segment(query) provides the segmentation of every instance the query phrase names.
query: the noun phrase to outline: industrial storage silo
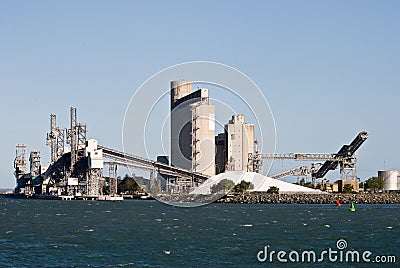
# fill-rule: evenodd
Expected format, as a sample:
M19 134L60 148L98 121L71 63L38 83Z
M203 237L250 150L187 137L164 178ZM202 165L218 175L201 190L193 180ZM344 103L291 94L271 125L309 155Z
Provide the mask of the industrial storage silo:
M378 171L378 177L382 179L384 182L384 191L400 191L400 171L398 170L386 170L384 171Z

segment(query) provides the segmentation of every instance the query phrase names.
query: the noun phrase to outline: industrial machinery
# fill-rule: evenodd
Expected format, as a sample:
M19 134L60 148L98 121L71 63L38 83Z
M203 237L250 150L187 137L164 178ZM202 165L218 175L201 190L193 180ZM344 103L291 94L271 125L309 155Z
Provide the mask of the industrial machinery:
M30 189L30 183L29 174L26 174L27 162L27 145L23 144L20 144L16 145L16 157L14 161L14 167L15 171L14 173L17 183L17 185L15 189L15 193L20 193L21 190L25 190L26 187L28 191L32 189Z
M32 151L29 155L30 169L27 173L27 145L16 145L16 157L14 163L15 175L17 182L16 193L32 194L42 194L60 196L83 196L87 198L95 198L102 195L105 182L103 174L104 164L108 164L109 176L109 195L117 195L117 166L131 167L149 173L149 187L160 187L161 183L156 178L163 177L166 181L164 185L173 192L198 186L207 180L209 176L170 165L166 162L154 161L106 147L98 145L96 140L87 138L87 126L77 122L77 108L70 108L70 128L66 129L61 128L56 125L56 115L50 114L50 130L46 138L46 142L50 147L50 164L41 164L40 151ZM318 166L314 165L309 169L305 166L298 166L270 176L277 179L287 176L306 176L311 174L314 184L317 179L323 178L329 171L340 168L341 180L356 179L356 152L368 137L367 132L360 132L349 145L343 145L337 154L317 153L296 153L274 154L262 154L258 152L258 144L256 140L254 155L249 153L248 162L248 168L257 172L261 173L263 160L326 161ZM69 149L65 145L69 145Z
M339 165L340 169L341 179L344 180L352 179L356 179L356 152L366 140L368 137L368 132L360 132L355 138L350 145L343 145L341 149L339 150L334 159L328 160L313 174L313 178L322 178L326 175L329 170L335 170Z
M272 175L270 177L274 179L279 179L288 176L306 176L310 174L310 172L307 166L300 166L292 168L280 172Z
M260 154L258 151L258 143L256 140L256 149L255 154L249 154L249 163L253 163L253 170L260 172L262 172L262 160L281 160L304 161L325 161L318 169L314 163L308 172L305 171L304 166L291 169L272 175L273 178L281 178L285 176L304 176L311 174L314 186L317 179L322 179L329 171L337 169L339 166L341 180L353 180L357 178L356 173L356 161L357 159L356 152L366 140L368 137L368 133L364 131L359 133L349 145L343 145L341 149L336 154L322 153L286 153Z
M86 125L77 122L77 115L76 108L71 107L70 112L70 128L65 130L56 126L56 115L50 115L50 131L47 135L47 143L50 147L51 155L51 165L43 175L44 183L46 186L46 194L70 195L72 194L89 195L98 195L98 180L101 176L100 167L93 170L88 167L88 160L86 146ZM70 152L65 153L65 143L70 144Z
M46 143L50 148L50 164L40 164L40 151L31 151L29 157L31 171L27 172L27 145L16 145L16 157L14 162L15 174L17 182L16 192L28 195L39 194L62 196L80 196L86 198L94 199L102 195L105 182L103 175L104 164L108 164L109 176L109 193L112 197L117 194L117 166L135 167L140 170L149 172L154 181L157 174L161 174L169 180L182 185L192 187L200 184L206 180L208 176L169 165L165 163L154 161L98 145L96 140L92 139L88 140L86 124L77 123L77 108L70 108L70 129L59 128L56 124L56 115L50 114L50 130L46 138ZM69 149L65 145L69 145Z

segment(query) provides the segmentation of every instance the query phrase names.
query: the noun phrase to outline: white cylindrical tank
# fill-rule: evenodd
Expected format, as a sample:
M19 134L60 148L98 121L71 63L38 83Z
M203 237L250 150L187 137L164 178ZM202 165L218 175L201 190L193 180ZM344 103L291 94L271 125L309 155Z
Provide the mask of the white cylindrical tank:
M378 171L378 177L382 179L384 182L384 190L387 191L399 191L400 189L400 171L398 170L386 170L384 171Z

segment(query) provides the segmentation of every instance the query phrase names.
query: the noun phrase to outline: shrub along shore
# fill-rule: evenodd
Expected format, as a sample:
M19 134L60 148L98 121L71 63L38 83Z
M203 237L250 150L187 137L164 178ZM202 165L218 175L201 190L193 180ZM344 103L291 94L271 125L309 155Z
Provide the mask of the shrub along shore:
M349 204L353 202L357 204L400 204L400 193L365 193L343 194L338 194L332 193L328 194L273 194L252 192L243 194L225 196L214 202L219 203L236 203L259 204L335 204L338 198L342 204Z

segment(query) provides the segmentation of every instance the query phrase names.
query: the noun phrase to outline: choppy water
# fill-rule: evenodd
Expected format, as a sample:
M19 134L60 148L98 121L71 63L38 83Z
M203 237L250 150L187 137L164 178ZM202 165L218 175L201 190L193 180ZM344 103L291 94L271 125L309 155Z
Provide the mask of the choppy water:
M153 201L133 201L115 202L25 200L0 198L0 267L116 267L120 266L141 267L273 267L281 265L275 258L273 263L257 261L257 253L269 244L271 251L312 250L318 252L332 248L336 249L336 240L345 239L349 248L361 251L369 250L375 255L395 255L398 263L386 265L390 267L400 267L400 205L358 205L355 213L350 213L346 207L337 207L333 205L275 205L213 204L196 208L175 208ZM357 265L323 261L317 267L348 267ZM375 263L362 263L359 267L382 267ZM288 263L283 266L297 267L306 263Z

